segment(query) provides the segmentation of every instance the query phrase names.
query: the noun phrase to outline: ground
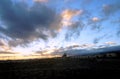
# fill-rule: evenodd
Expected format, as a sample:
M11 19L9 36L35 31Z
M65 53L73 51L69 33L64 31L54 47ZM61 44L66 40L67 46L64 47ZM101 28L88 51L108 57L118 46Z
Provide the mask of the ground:
M119 77L120 69L120 59L116 58L73 58L68 57L64 58L58 58L38 59L24 60L6 61L0 61L0 79L78 79L83 77L86 78L97 78L104 79L104 77L110 77L112 78Z

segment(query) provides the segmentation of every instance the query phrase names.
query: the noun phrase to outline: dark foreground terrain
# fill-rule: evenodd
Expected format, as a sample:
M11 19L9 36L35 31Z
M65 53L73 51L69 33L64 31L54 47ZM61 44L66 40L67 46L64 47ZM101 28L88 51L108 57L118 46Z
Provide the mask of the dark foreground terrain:
M59 58L43 59L29 60L25 60L7 61L0 61L0 79L78 79L89 78L89 79L93 78L100 79L111 78L115 78L120 77L120 60L117 58L84 58L72 58L66 57L68 58Z

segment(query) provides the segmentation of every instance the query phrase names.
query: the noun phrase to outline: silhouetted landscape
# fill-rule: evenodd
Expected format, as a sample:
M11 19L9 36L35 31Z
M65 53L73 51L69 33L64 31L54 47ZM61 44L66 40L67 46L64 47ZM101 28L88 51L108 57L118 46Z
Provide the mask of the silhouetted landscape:
M120 51L115 51L113 52L109 52L102 54L96 54L89 56L90 55L80 56L62 57L54 58L38 59L20 60L12 60L0 61L0 79L69 79L67 78L77 79L82 77L87 78L106 78L110 77L113 78L117 78L120 71Z

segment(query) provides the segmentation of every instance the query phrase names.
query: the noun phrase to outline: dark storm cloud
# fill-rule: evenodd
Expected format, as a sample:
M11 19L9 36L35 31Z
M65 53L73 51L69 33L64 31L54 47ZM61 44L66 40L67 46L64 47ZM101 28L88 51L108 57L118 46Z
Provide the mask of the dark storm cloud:
M34 3L32 7L30 7L25 3L20 2L14 3L10 0L0 0L0 18L3 23L7 28L0 27L0 32L13 39L13 41L16 41L16 39L20 40L20 42L15 44L14 43L13 46L15 46L21 43L26 43L34 40L40 38L44 40L48 40L47 39L49 35L48 35L44 32L51 29L48 29L51 27L52 23L56 23L57 18L59 18L59 16L57 16L56 12L44 5L39 3ZM53 30L51 34L53 34L54 36L54 32ZM10 42L11 46L12 44L11 42Z

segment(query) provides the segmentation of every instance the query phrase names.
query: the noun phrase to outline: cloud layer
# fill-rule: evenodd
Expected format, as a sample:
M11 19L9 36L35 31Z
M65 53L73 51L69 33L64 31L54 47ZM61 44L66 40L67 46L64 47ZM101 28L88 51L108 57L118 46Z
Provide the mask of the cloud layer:
M12 41L10 41L10 45L16 46L17 44L26 43L34 40L40 38L46 40L49 36L50 34L52 37L52 33L54 36L54 32L55 33L53 29L49 29L53 26L50 26L57 21L58 21L59 17L60 16L57 16L56 12L50 8L46 7L48 6L43 5L40 3L34 3L32 7L30 7L25 3L20 2L16 3L13 3L13 2L9 0L10 1L6 0L2 0L1 2L0 0L0 12L1 20L3 23L3 25L7 28L0 27L0 31L4 34L13 39L14 39L15 42L16 40L16 44L14 43L13 45ZM45 32L48 31L49 31L49 35Z
M101 46L110 45L108 46L120 44L119 39L120 33L120 29L119 27L120 23L119 19L120 15L119 16L120 8L120 4L118 0L114 1L100 1L99 4L96 4L96 0L17 0L0 0L0 51L1 51L5 52L9 50L16 50L28 52L34 52L38 51L38 53L42 53L44 54L54 52L65 51L72 48L76 47L81 48L87 48L85 49L99 45ZM74 43L78 44L74 46L68 46L67 48L67 45L71 45Z

